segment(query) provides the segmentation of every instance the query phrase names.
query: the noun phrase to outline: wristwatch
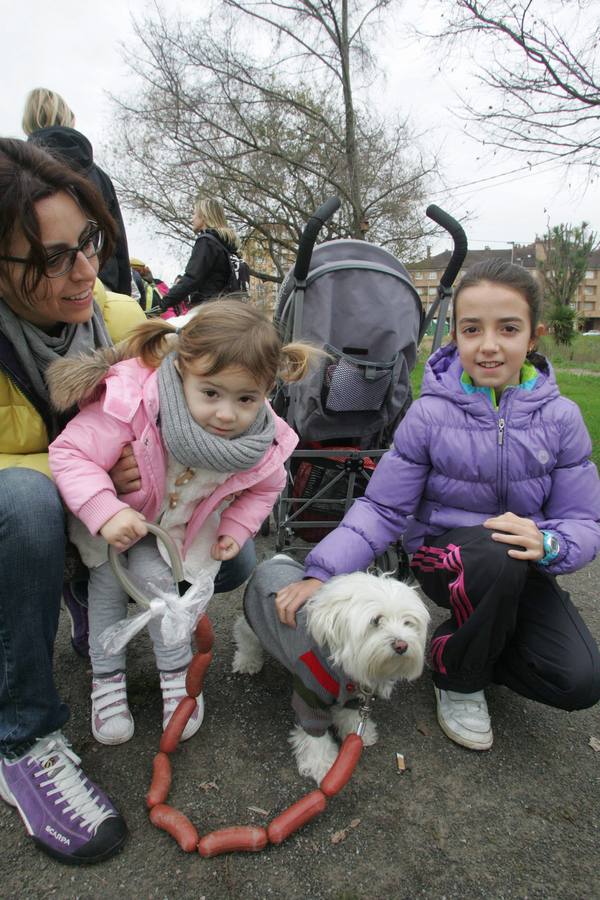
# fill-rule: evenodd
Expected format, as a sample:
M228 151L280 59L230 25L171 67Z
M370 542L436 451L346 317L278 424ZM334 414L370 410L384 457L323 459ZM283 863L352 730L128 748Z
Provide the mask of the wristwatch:
M544 557L538 561L540 565L547 566L555 560L560 551L560 544L556 533L548 530L542 530L543 540Z

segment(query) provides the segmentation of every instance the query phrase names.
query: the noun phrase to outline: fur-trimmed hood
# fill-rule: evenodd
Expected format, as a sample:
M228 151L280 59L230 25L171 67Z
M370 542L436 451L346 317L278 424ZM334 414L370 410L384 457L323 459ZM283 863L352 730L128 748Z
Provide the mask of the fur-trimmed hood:
M52 405L59 412L66 412L76 405L82 406L96 398L99 388L113 365L128 358L124 343L116 346L97 350L87 355L82 354L76 357L57 360L48 367L46 374L47 383Z

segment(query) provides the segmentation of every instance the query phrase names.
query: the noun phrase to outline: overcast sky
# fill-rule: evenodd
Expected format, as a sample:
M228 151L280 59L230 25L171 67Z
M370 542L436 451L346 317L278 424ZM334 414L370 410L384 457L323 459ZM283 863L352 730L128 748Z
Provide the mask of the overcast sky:
M548 163L528 172L522 157L488 158L481 145L462 137L461 126L450 110L468 76L464 63L439 63L426 41L407 41L400 14L379 52L379 64L386 77L385 103L410 117L416 132L423 134L422 141L441 150L440 159L447 183L457 188L450 200L440 184L434 185L428 200L443 207L464 222L470 246L477 250L485 245L506 249L512 241L527 243L545 231L548 223L587 221L600 232L599 194L597 181L586 186L579 177ZM23 137L20 124L25 96L32 87L45 86L60 92L76 114L78 128L92 141L98 163L102 164L102 147L110 142L111 104L106 91L121 94L131 86L131 75L123 60L123 44L134 58L136 50L131 27L131 14L140 17L147 5L145 0L104 0L93 5L76 0L61 0L54 4L44 0L0 0L0 12L3 24L2 59L2 90L0 94L0 133L4 136ZM170 247L153 235L152 226L138 223L123 209L131 254L145 259L154 271L170 282L184 266L189 251ZM200 9L203 0L164 0L166 10L183 5L188 9ZM414 14L420 3L405 2L406 14ZM432 239L432 252L444 249L445 243Z

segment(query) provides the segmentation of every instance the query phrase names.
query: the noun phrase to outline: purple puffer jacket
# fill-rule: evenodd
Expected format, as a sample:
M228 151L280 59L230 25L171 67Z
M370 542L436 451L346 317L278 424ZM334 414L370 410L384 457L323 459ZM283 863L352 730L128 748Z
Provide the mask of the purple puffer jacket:
M414 402L395 433L393 447L380 459L364 496L355 501L340 525L308 554L305 565L305 575L327 581L331 576L364 569L392 542L403 537L406 550L411 554L422 544L426 535L434 536L452 528L481 524L486 518L507 512L533 519L540 528L557 532L561 547L559 555L545 570L554 574L575 571L591 561L600 549L600 483L595 465L590 461L591 441L576 404L560 395L550 366L539 374L532 391L517 387L504 390L498 409L493 408L488 396L480 392L466 393L459 381L462 369L456 348L451 344L439 349L427 363L420 398Z

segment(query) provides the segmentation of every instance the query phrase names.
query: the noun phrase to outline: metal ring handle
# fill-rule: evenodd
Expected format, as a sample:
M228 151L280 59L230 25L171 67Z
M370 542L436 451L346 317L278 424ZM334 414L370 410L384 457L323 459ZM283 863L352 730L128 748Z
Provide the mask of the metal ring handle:
M120 555L113 546L109 544L108 556L112 569L123 588L132 599L137 603L145 608L149 608L150 604L130 578L120 560ZM164 543L168 554L175 581L179 584L184 578L183 564L177 547L173 540L165 530L154 524L148 523L146 528Z

